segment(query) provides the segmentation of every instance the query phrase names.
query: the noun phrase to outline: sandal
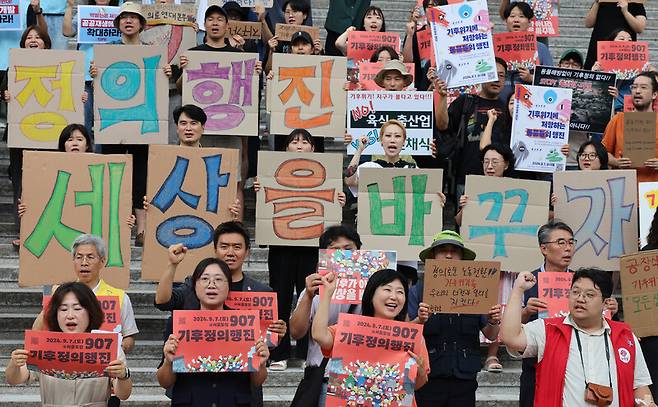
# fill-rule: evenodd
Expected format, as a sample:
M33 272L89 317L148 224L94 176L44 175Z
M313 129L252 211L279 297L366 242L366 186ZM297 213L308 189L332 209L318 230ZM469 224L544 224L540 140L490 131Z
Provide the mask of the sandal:
M280 361L274 361L270 363L270 365L269 369L272 371L285 371L287 368L287 360L282 360Z
M503 367L499 360L496 356L489 356L485 361L485 365L484 367L487 372L492 373L500 373L503 371Z

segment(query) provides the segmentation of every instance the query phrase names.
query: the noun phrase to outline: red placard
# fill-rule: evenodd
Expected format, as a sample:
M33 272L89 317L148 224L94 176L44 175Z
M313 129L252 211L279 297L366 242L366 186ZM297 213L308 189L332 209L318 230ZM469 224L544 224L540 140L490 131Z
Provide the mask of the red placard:
M260 362L260 357L256 352L255 344L260 336L259 312L255 310L222 310L212 311L206 310L184 311L176 310L173 316L173 334L180 340L173 363L173 371L182 373L205 372L257 372Z
M615 73L617 76L617 80L632 78L641 72L645 70L649 62L649 50L648 43L639 41L635 42L629 41L600 41L597 45L597 60L603 71Z
M277 294L273 292L241 292L231 291L226 299L225 304L228 308L239 310L258 310L260 317L260 327L261 333L266 332L266 340L269 347L277 346L279 342L279 338L277 333L273 333L268 330L271 323L278 320L278 309Z
M421 354L423 325L341 313L336 328L332 357L327 366L328 382L326 407L362 406L384 406L391 407L412 406L414 394L417 365L407 352L408 349L417 354Z
M361 85L361 90L384 90L375 83L374 78L383 66L383 63L377 62L373 63L369 62L361 62L359 65L359 82ZM405 63L406 70L411 74L415 82L415 68L413 63ZM414 81L404 90L413 90L414 86Z
M117 359L119 339L117 333L69 333L46 331L37 331L25 330L25 349L30 353L26 364L30 370L38 371L46 375L66 379L101 377L105 376L104 370L110 362Z
M530 22L530 26L529 31L534 32L537 37L550 37L559 36L559 31L558 0L525 0L525 2L529 3L533 9L534 17Z
M419 54L421 60L433 60L433 56L434 54L432 40L431 31L427 25L426 28L416 32L416 37L418 46Z
M99 330L111 332L121 332L120 302L118 296L96 296L104 313L104 321ZM44 295L42 301L42 305L44 312L47 307L52 297L51 295Z
M532 70L538 63L537 41L534 33L530 32L504 32L502 33L494 34L493 39L494 44L495 56L504 59L507 63L508 70L518 71L520 67Z
M369 61L375 51L384 46L391 46L396 52L400 53L400 37L399 33L383 32L352 31L348 33L347 54L348 61L352 61L356 63L363 61Z

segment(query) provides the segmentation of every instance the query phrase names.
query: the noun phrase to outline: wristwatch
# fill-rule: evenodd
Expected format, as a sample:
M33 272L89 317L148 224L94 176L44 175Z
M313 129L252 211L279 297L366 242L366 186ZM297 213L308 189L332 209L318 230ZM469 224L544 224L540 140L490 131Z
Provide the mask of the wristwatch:
M125 376L123 378L119 378L119 380L126 380L130 378L131 376L131 374L129 369L126 365L125 370Z

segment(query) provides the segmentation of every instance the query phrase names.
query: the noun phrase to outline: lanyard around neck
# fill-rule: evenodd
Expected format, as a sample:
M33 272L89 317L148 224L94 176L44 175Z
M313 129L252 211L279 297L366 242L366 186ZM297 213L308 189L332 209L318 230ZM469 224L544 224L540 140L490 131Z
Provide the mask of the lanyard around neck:
M583 356L582 351L582 347L578 331L576 328L573 328L576 336L578 349L579 351L581 362L583 368L583 372L585 380L586 389L588 384L586 374L587 374L585 369ZM604 340L606 355L608 366L608 373L610 385L612 389L611 371L610 364L610 356L609 347L607 339L607 332L608 331L604 330Z

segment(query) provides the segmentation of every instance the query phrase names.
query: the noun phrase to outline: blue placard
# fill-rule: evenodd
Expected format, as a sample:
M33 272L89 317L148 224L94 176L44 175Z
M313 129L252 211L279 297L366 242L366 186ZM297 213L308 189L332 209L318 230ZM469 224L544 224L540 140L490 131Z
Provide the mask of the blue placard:
M78 6L78 43L86 43L97 44L110 43L121 38L118 30L114 27L113 22L114 18L119 14L120 7L100 6Z
M23 21L20 14L19 9L19 4L20 0L0 0L0 31L23 31Z

